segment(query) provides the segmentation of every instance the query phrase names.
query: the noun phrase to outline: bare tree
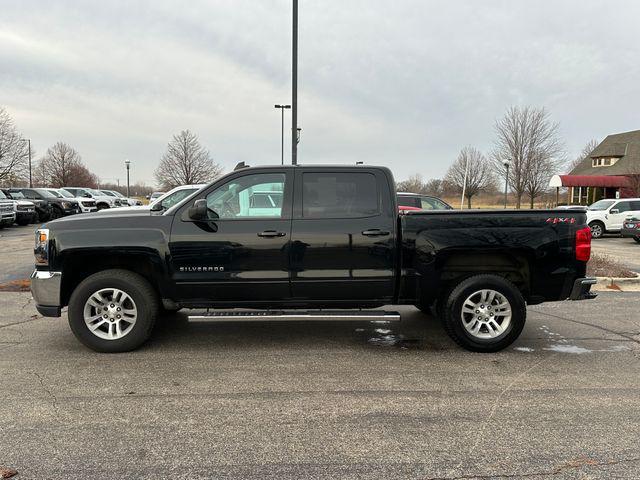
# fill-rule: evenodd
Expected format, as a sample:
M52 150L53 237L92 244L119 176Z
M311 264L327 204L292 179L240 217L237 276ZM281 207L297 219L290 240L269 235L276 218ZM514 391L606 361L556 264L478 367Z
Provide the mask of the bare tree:
M0 182L5 182L10 180L14 182L24 176L26 172L26 160L28 157L28 147L19 134L16 129L12 118L4 108L0 107Z
M522 197L526 194L530 196L531 202L541 193L542 185L547 184L551 176L556 173L562 160L563 148L559 135L559 124L551 122L548 112L543 108L511 106L503 118L496 121L495 128L497 137L494 143L492 158L496 170L503 178L506 172L502 161L510 160L508 183L516 198L516 209L521 207Z
M214 163L209 153L200 143L197 136L188 130L183 130L170 141L158 167L155 171L155 178L162 189L170 189L181 185L211 182L222 173L222 167Z
M484 155L474 147L468 146L461 150L457 159L449 168L445 176L445 181L454 186L461 192L464 191L464 195L467 199L468 208L471 208L471 198L495 182L492 170L492 166Z
M402 192L407 192L420 194L424 193L425 188L425 184L420 174L413 174L406 180L397 183L396 187L397 191Z
M579 155L568 164L568 171L571 171L581 164L595 149L599 145L599 141L595 139L591 139L590 141L585 144Z
M76 185L83 185L84 181L88 180L87 175L88 170L84 166L78 152L69 145L63 142L59 142L47 149L45 156L38 163L36 170L38 183L45 184L55 188Z

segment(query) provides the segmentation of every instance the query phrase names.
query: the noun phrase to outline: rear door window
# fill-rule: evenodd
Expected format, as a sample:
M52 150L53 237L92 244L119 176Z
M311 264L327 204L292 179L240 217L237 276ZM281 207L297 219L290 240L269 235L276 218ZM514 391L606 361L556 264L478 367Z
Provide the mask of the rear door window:
M378 190L376 178L373 174L365 172L328 172L316 173L303 173L302 218L354 218L374 216L380 213Z
M623 213L631 210L631 202L627 201L622 201L617 204L612 208L614 209L618 209L619 213Z

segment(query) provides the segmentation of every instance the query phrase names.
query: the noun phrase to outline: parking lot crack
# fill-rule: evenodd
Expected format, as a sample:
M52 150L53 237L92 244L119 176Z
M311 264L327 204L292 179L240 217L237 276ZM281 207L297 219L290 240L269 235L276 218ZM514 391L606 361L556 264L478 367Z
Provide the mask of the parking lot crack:
M600 325L564 317L540 311L536 311L536 313L546 316L562 320L573 323L580 324L586 326L592 327L611 334L617 335L637 344L640 344L640 340L636 339L631 335L625 332L620 332L604 327Z
M468 453L469 456L472 456L474 452L483 439L486 428L495 415L501 400L514 386L522 380L530 373L544 363L547 362L559 354L552 354L529 367L529 368L525 370L507 385L496 397L492 405L488 416L481 425L476 434L476 438L471 448ZM459 470L462 466L462 461L456 468L455 470ZM451 477L454 478L466 478L464 477Z
M28 372L33 375L37 378L42 389L50 400L54 409L57 414L58 412L58 404L57 397L53 393L46 385L41 375L36 372Z

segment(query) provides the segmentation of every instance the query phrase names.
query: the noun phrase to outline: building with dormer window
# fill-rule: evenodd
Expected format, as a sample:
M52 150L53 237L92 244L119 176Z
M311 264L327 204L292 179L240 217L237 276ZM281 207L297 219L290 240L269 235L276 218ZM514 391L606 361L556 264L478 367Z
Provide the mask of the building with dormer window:
M640 130L609 135L578 165L567 175L553 175L549 185L558 189L562 187L568 188L568 203L575 205L588 205L604 198L625 198L638 196L640 183Z

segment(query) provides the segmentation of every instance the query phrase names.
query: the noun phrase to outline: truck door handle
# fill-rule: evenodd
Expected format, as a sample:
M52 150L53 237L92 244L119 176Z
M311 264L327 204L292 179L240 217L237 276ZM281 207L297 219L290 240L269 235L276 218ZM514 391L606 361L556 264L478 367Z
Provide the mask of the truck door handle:
M266 238L281 237L287 235L283 232L279 232L274 230L267 230L256 234L260 237Z
M377 236L386 236L390 234L390 232L381 230L379 229L368 229L370 230L365 230L360 233L365 236L372 236L370 237Z

